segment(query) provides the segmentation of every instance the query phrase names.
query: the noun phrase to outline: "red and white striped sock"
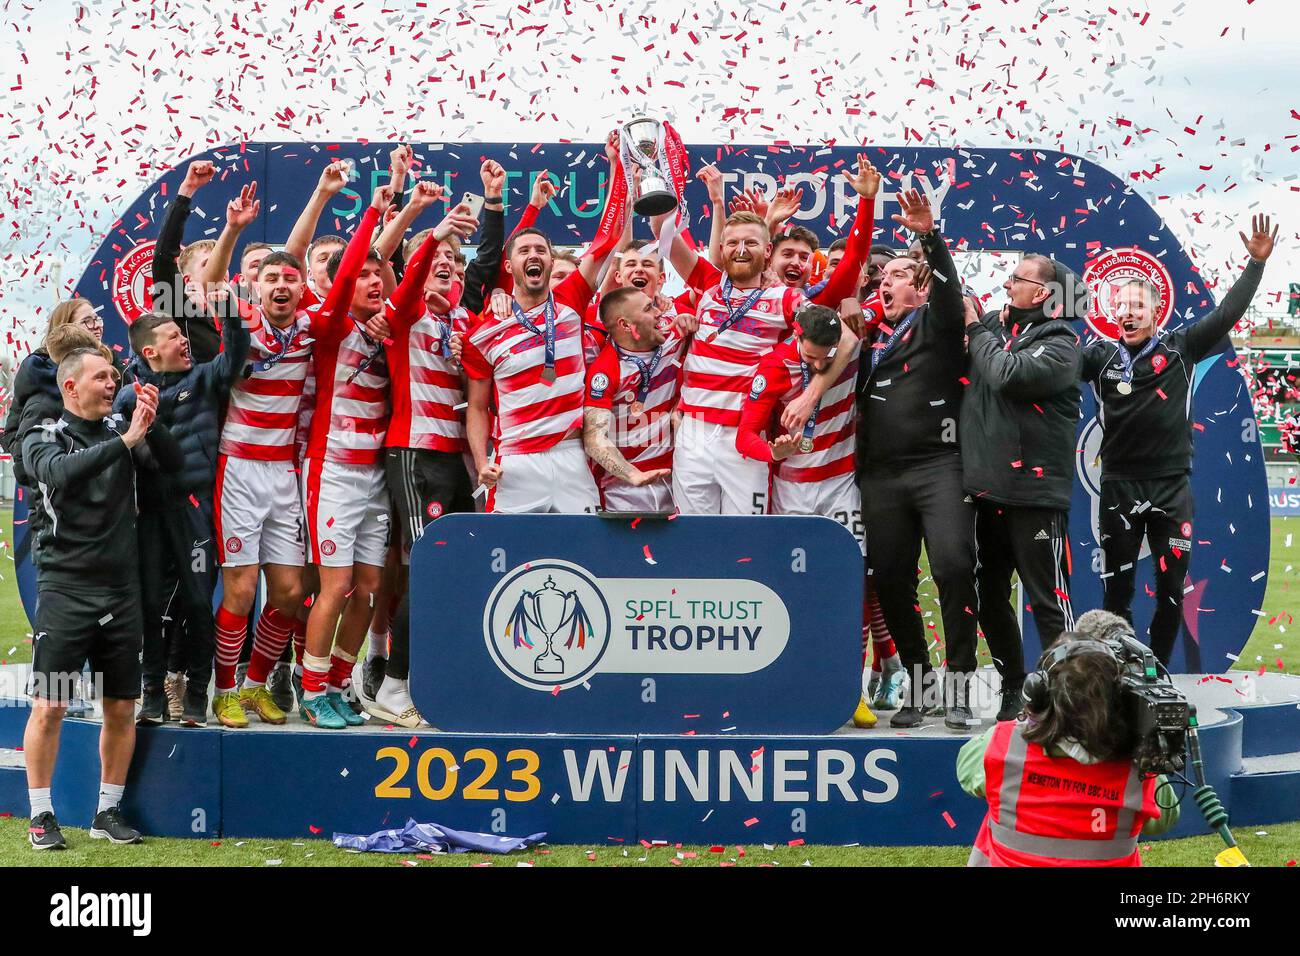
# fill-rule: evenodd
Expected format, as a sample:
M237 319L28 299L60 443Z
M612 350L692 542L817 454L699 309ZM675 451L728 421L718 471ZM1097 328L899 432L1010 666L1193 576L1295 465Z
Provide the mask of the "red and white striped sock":
M872 642L873 657L872 670L880 671L884 662L895 660L898 656L896 646L885 620L872 578L868 577L865 596Z
M272 605L264 607L256 626L253 648L244 684L247 689L263 686L271 670L278 661L293 632L293 620L280 613Z
M325 693L328 675L331 663L330 658L305 654L303 660L302 684L304 699L309 699L320 696Z
M336 647L332 653L328 678L328 691L332 693L341 693L345 684L350 678L356 661L356 657L347 653Z
M226 693L234 690L236 681L236 671L246 636L248 619L247 615L236 615L223 605L218 608L215 618L216 629L215 670L215 688L218 693Z

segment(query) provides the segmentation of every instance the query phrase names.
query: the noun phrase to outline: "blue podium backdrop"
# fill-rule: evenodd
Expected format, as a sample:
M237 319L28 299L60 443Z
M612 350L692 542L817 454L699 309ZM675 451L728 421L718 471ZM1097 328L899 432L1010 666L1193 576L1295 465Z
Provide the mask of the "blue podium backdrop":
M816 517L692 517L634 522L588 515L448 515L433 522L413 551L411 566L411 692L417 707L430 724L448 732L582 733L829 733L846 723L859 698L863 583L860 551L854 537L831 519Z
M887 177L876 205L876 241L901 247L908 241L891 223L900 190L913 186L925 190L960 263L969 252L1015 259L1030 251L1053 256L1081 274L1106 262L1133 261L1136 255L1111 256L1112 250L1136 248L1171 299L1168 330L1205 316L1227 289L1209 290L1172 232L1141 197L1118 177L1080 156L1030 149L870 147L865 151ZM1184 626L1172 658L1175 670L1220 672L1249 638L1266 589L1269 551L1269 510L1264 464L1250 398L1226 339L1221 352L1202 363L1196 380L1195 522ZM344 157L353 163L353 180L323 214L318 232L350 235L375 185L385 180L390 144L322 142L241 143L195 156L215 162L219 175L198 193L185 239L215 238L224 223L224 206L249 180L258 180L263 214L244 234L244 240L283 244L326 162ZM417 174L447 186L450 196L482 191L477 169L484 158L498 160L508 171L506 198L508 225L516 221L541 170L550 170L562 189L537 222L557 242L581 245L590 239L609 183L602 146L595 143L416 143ZM856 207L856 197L839 174L856 156L856 146L698 144L688 147L692 170L717 162L730 187L770 188L777 183L802 186L805 200L794 221L812 228L824 239L845 232ZM142 308L151 245L186 170L183 163L167 173L120 214L77 283L76 293L91 300L105 318L105 339L125 350L125 316ZM1071 517L1074 606L1080 611L1100 604L1095 407L1086 389L1079 438L1078 476ZM1134 617L1141 634L1152 614L1154 594L1149 560L1140 562ZM693 231L702 238L709 226L705 186L691 178L685 194ZM34 599L34 577L24 544L26 524L17 524L18 579L30 614ZM1025 615L1026 660L1035 660L1040 644L1029 615ZM1097 332L1080 321L1080 336L1107 334L1104 322ZM15 522L25 522L25 503L17 503ZM648 227L639 222L637 235L648 237ZM432 213L417 226L433 224Z

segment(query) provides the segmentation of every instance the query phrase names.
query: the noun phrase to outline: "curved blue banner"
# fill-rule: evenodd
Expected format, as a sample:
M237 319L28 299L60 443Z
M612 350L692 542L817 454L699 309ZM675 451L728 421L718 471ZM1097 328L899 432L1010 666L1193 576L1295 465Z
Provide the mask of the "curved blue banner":
M1216 300L1169 229L1144 200L1113 174L1081 157L1033 149L954 149L872 146L865 152L887 176L875 209L878 241L902 248L910 238L894 232L898 192L912 186L925 190L963 269L974 275L1005 253L1008 262L1030 251L1056 257L1095 284L1139 273L1160 287L1169 330L1211 312ZM1249 397L1230 348L1204 364L1196 388L1195 522L1184 626L1172 658L1175 670L1216 672L1227 668L1250 635L1267 583L1269 549L1268 500L1263 457ZM259 181L263 215L242 235L245 242L283 243L329 160L351 160L354 178L321 217L318 233L350 234L373 187L386 180L390 144L324 142L243 143L195 156L216 163L218 176L197 194L185 239L215 238L224 224L224 206L249 179ZM507 224L520 216L534 179L545 169L562 183L560 192L537 222L556 242L581 245L591 238L608 183L602 144L413 143L419 175L445 185L450 196L482 191L477 169L485 157L507 168ZM857 199L839 173L856 159L857 148L779 145L688 146L692 169L714 161L731 187L770 188L779 182L804 188L803 208L794 219L825 238L846 231ZM106 340L125 349L124 317L143 308L150 256L167 204L185 176L181 163L122 212L76 286L105 316ZM1100 604L1094 510L1096 465L1090 452L1095 413L1085 389L1078 474L1071 519L1074 605L1078 611ZM685 193L691 228L702 239L709 227L706 189L691 178ZM1151 617L1153 594L1151 570L1144 552L1133 611L1140 633ZM26 558L25 523L16 527L20 587L29 610L34 596L34 575ZM1104 314L1079 326L1081 336L1110 335L1113 327ZM1031 618L1025 614L1026 659L1036 659L1038 641ZM26 520L24 503L15 508L16 523Z
M418 710L434 727L451 732L602 733L830 733L848 722L860 695L862 595L862 561L855 538L838 523L821 517L692 517L631 521L590 516L454 514L434 521L413 550L411 568L411 693Z

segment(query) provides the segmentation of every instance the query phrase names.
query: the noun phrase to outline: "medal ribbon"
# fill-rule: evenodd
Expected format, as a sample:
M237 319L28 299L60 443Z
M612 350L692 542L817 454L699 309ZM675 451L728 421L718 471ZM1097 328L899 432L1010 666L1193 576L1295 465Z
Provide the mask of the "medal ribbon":
M264 372L274 367L286 357L293 341L300 329L296 317L294 323L283 336L277 328L268 321L267 326L270 330L273 337L279 346L279 351L273 354L265 360L254 363L255 371Z
M1118 356L1123 369L1121 381L1131 385L1136 363L1152 352L1159 345L1160 333L1155 333L1147 342L1136 356L1130 356L1127 346L1123 342L1119 343Z
M764 291L761 287L752 291L739 308L733 311L731 307L731 301L734 291L733 286L729 277L724 277L720 289L724 306L727 310L727 318L718 326L714 336L720 335L733 325L749 311L761 296Z
M821 401L819 400L812 411L803 429L802 438L806 441L812 441L819 410L820 412ZM811 371L807 363L801 360L800 365L804 390L806 391L811 381Z
M884 356L884 355L892 349L900 338L904 335L914 322L920 310L919 308L914 310L898 325L882 347L872 349L871 369L873 373Z
M618 350L619 357L632 362L637 366L640 376L636 392L636 401L643 405L648 395L652 379L663 358L663 350L662 346L655 350L654 356L647 362L635 355Z
M548 294L544 307L544 330L536 326L526 315L518 303L512 300L511 304L517 322L523 327L535 335L543 336L545 343L545 367L554 371L556 354L555 348L556 334L556 308L554 298Z
M358 366L347 380L347 384L352 384L360 374L366 371L377 358L382 355L384 346L382 341L375 342L354 320L354 324L365 342L371 346L371 350Z

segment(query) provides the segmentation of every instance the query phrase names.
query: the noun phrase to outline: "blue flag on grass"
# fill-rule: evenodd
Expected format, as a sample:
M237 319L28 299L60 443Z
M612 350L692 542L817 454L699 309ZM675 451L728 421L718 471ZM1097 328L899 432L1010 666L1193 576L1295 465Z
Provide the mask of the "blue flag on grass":
M538 833L521 838L455 830L433 823L419 823L409 818L404 827L381 830L369 835L334 833L332 842L337 847L367 852L402 853L414 852L447 853L481 852L503 854L533 846L543 841L547 833Z

